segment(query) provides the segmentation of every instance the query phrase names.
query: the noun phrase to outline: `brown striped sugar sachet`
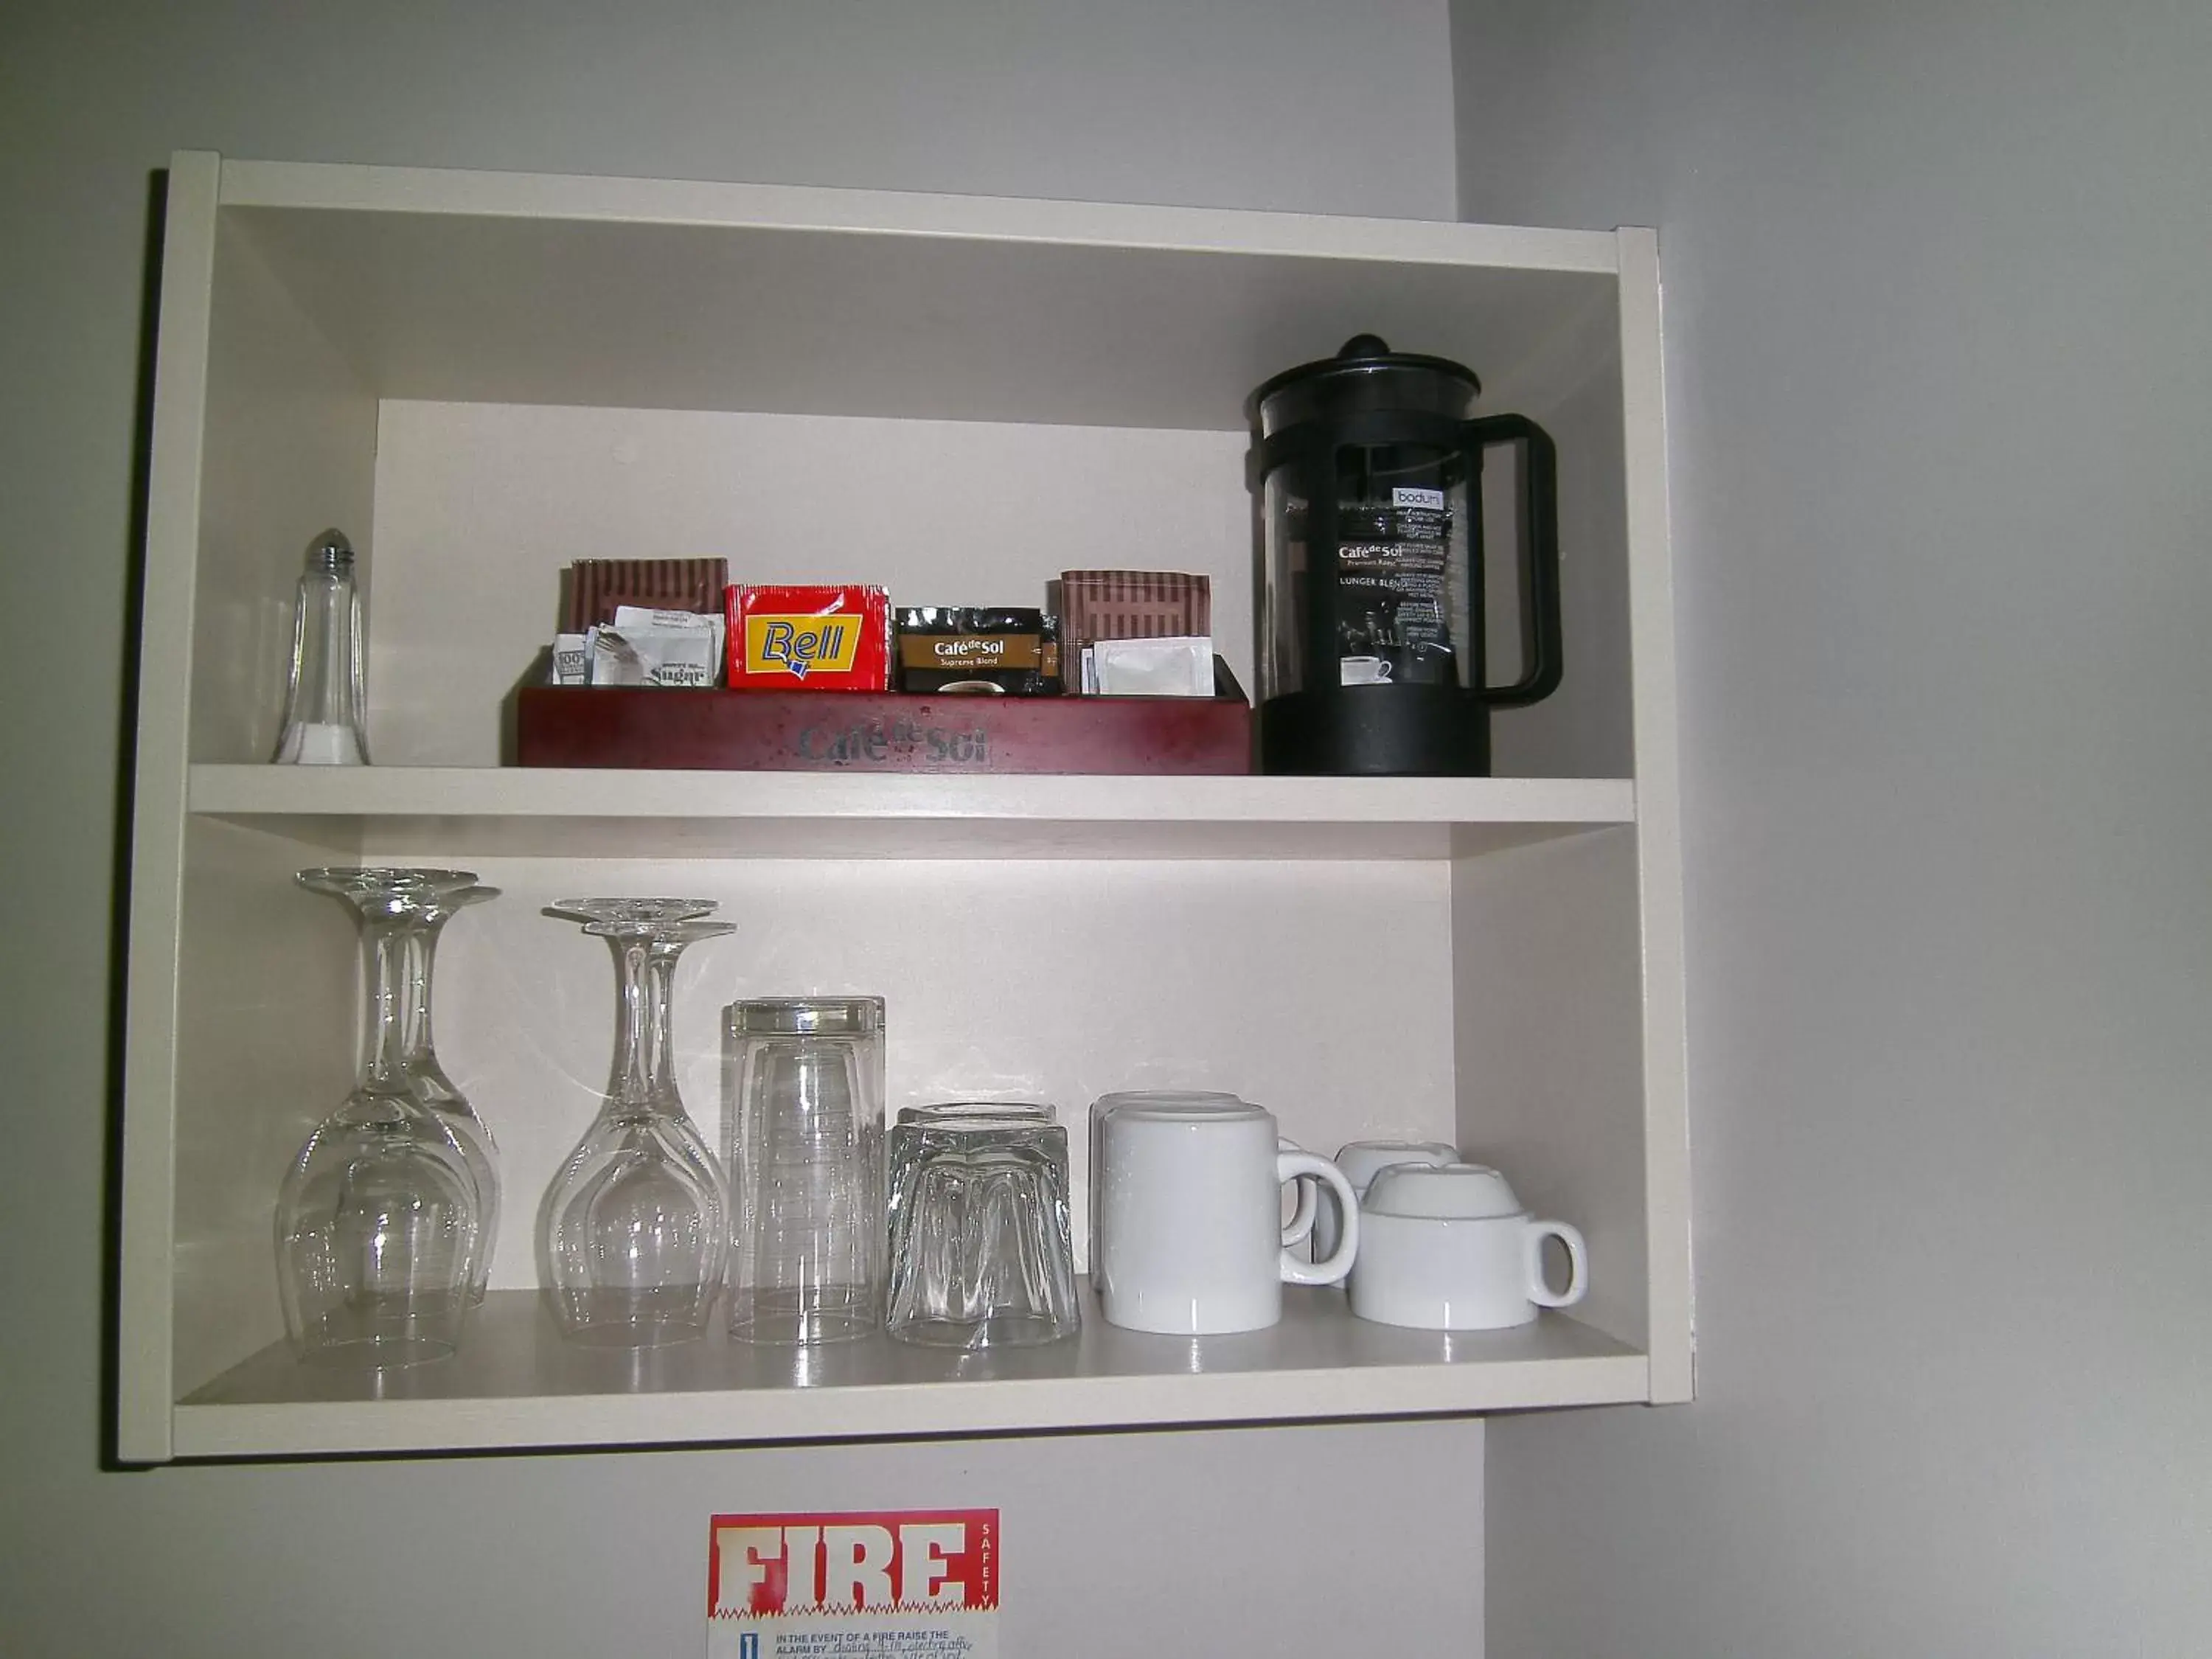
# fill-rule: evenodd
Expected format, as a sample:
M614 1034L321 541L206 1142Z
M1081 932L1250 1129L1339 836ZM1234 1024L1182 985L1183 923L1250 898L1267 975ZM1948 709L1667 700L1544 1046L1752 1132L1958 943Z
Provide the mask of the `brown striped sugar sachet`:
M1103 639L1156 638L1211 635L1210 580L1206 575L1186 573L1124 570L1079 570L1062 573L1062 605L1080 645Z
M616 607L625 605L706 614L720 614L727 585L727 562L722 558L688 559L578 560L571 566L565 631L579 634L595 625L611 625Z
M1099 641L1211 635L1210 578L1201 574L1127 570L1072 570L1061 574L1063 653L1071 666L1066 677L1071 690L1079 682L1073 665L1079 662L1083 648Z

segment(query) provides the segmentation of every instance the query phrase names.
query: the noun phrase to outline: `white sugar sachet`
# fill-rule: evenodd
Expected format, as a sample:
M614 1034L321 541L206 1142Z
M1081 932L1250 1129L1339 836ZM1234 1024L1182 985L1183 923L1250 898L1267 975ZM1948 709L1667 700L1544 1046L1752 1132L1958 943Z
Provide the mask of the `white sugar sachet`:
M1097 692L1101 695L1206 696L1213 695L1212 652L1211 636L1173 636L1151 639L1096 641L1088 647Z
M604 642L611 634L618 645L604 648L595 644L592 683L711 688L719 678L723 653L724 621L720 616L631 606L617 606L613 628L594 629L595 639ZM599 665L604 656L611 674L635 675L635 678L603 678Z

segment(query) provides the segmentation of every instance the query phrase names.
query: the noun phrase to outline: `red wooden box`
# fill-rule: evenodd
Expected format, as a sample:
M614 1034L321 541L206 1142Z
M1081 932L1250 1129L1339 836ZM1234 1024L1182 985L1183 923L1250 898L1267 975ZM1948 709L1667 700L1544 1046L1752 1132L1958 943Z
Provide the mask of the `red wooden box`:
M1250 773L1253 769L1252 711L1233 678L1217 659L1217 696L1211 698L1069 696L1035 697L627 688L522 687L517 707L517 758L526 767L945 773L1177 775Z

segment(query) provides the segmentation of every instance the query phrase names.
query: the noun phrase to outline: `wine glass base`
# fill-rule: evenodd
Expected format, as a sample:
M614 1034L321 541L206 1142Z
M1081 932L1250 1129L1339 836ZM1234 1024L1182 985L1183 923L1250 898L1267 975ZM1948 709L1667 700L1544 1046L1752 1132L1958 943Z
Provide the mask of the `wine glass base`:
M718 907L718 899L623 896L619 897L576 897L558 899L547 908L548 913L572 920L629 929L641 929L703 917Z

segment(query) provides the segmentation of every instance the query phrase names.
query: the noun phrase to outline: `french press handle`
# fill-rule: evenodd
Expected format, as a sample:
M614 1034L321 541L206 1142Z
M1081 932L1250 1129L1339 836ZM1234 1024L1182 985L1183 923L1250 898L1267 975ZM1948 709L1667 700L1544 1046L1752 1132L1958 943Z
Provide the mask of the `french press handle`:
M1525 579L1530 631L1527 636L1527 659L1523 678L1510 685L1474 688L1474 694L1487 704L1525 706L1553 694L1560 683L1564 662L1559 565L1556 447L1549 434L1524 416L1504 414L1472 419L1462 426L1462 448L1471 479L1479 476L1486 447L1518 442L1525 453L1525 474L1521 495L1527 528L1528 560ZM1470 532L1480 535L1480 526L1470 526Z

